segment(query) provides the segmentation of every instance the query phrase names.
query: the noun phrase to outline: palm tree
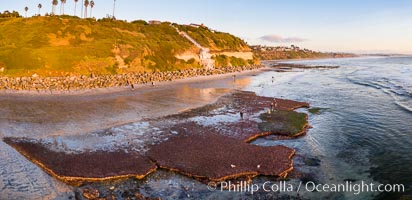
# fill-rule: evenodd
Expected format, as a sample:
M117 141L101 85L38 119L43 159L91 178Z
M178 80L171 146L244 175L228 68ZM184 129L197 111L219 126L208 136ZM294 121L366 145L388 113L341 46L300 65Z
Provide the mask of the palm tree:
M56 7L58 4L58 0L53 0L52 3L53 7L52 8L52 12L54 16L55 14Z
M85 9L85 13L84 17L87 18L87 9L89 5L89 0L85 0L84 3Z
M84 0L82 0L81 7L82 5L81 10L81 18L83 18L83 12Z
M112 16L114 20L115 18L115 8L116 0L114 0L113 9L113 16Z
M38 14L40 17L40 11L42 7L42 4L39 3L38 6L39 11Z
M63 5L63 16L65 14L64 7L65 9L66 0L61 0Z
M74 16L76 16L76 13L78 0L74 0L75 3Z
M60 14L62 15L63 14L64 16L64 5L66 2L66 0L59 0L61 1L60 10Z
M94 6L95 5L94 0L91 0L90 3L90 18L92 18L92 10Z
M25 17L27 17L27 13L29 9L27 6L24 8L25 12Z

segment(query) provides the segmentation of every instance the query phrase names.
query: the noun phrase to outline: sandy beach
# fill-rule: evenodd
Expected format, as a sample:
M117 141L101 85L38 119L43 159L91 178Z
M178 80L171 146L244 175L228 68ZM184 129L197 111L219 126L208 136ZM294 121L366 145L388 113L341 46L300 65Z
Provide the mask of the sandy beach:
M232 89L240 89L248 83L250 76L261 72L267 68L235 73L196 77L178 80L171 82L160 82L155 85L137 85L133 90L129 87L108 88L66 92L58 94L51 94L46 92L40 93L30 91L8 92L3 90L0 94L0 110L4 114L0 121L0 126L5 127L0 132L0 136L34 136L38 137L52 135L82 133L140 120L146 118L154 118L176 113L180 111L204 105L212 102ZM232 78L236 74L236 79Z

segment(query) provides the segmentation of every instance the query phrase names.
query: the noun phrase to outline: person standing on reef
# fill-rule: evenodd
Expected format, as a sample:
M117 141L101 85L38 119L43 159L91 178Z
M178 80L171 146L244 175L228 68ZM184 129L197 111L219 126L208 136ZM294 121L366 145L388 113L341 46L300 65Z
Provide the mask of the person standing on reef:
M274 103L272 102L271 101L270 110L273 111L274 107Z
M244 115L243 111L240 111L240 116L243 121L243 115Z

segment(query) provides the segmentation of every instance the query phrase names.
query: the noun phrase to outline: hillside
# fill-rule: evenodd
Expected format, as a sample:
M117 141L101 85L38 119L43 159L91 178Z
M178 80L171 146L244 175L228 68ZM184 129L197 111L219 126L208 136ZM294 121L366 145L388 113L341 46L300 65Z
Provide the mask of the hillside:
M180 35L170 23L150 24L144 21L140 20L129 23L122 21L83 19L67 16L49 17L18 18L0 19L0 75L13 76L30 76L34 74L45 76L77 75L104 74L117 74L135 72L168 71L202 67L198 59L184 59L179 55L197 55L200 50L189 41ZM203 29L189 29L189 34L202 35L206 39L198 42L207 47L211 47L213 51L225 52L251 51L241 39L229 34L208 32L206 36ZM242 59L242 63L253 63ZM190 26L178 26L182 28Z

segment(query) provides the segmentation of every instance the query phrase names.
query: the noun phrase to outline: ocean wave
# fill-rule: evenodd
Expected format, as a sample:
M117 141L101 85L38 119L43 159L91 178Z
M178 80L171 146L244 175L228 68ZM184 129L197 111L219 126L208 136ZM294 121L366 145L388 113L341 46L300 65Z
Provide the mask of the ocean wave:
M385 77L378 78L374 77L373 78L367 77L358 77L352 74L347 76L347 79L351 82L355 84L370 87L377 89L378 89L389 95L393 98L395 104L408 111L412 112L412 92L409 87L405 84L398 82L395 80L391 80Z
M396 102L397 104L398 105L403 108L411 112L412 112L412 104L408 103L410 104L406 104L402 102Z
M412 112L412 100L409 96L401 95L397 95L393 93L390 93L390 94L395 101L396 104L406 110Z
M360 79L358 79L354 77L347 76L347 79L351 82L355 84L364 86L371 87L376 89L380 89L382 88L380 84L372 83L374 82L367 81Z

